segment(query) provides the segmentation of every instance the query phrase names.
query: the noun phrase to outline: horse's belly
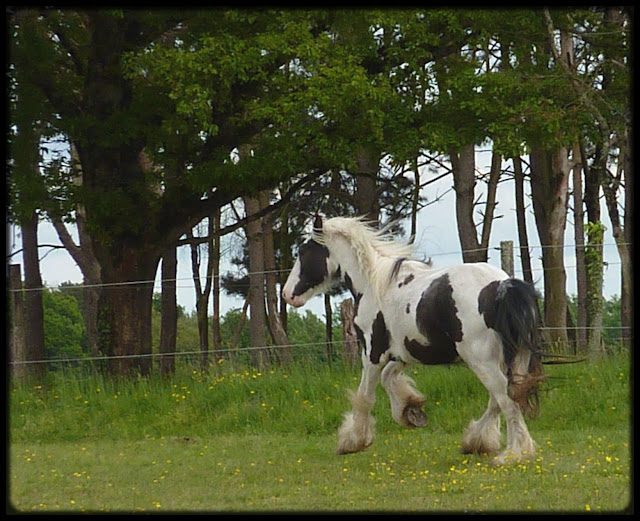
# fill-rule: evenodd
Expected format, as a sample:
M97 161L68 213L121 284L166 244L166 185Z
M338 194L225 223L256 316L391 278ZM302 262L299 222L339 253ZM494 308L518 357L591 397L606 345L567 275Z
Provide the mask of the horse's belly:
M418 340L405 337L404 342L404 349L408 358L425 365L431 365L448 364L457 360L459 356L454 342L432 343L423 343Z

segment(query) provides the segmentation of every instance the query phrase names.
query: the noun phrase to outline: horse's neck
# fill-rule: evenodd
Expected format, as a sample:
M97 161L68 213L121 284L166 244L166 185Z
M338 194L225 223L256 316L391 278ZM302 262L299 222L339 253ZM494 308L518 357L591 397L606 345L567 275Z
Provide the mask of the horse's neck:
M361 264L352 245L343 238L340 237L332 239L328 245L330 247L331 255L336 263L340 266L341 277L346 281L347 277L350 282L352 291L356 294L363 294L369 285L368 275Z

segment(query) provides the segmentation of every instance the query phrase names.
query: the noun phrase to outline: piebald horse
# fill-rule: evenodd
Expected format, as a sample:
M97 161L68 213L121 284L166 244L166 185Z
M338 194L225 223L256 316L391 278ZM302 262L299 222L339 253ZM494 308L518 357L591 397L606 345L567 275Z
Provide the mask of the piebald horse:
M493 459L498 464L534 456L536 446L524 421L524 414L537 414L537 388L542 376L542 366L538 348L539 317L536 293L531 286L486 263L469 263L441 269L410 259L411 248L392 240L388 234L374 229L358 218L336 217L323 221L317 217L311 237L300 246L298 256L282 292L285 301L296 308L302 306L313 296L324 293L341 282L346 285L355 300L356 315L354 320L361 349L363 370L359 387L351 396L352 410L346 414L338 433L338 455L362 451L373 443L375 419L371 415L377 383L381 382L390 399L393 420L406 427L423 427L429 421L422 409L426 400L403 370L409 363L446 364L461 359L471 368L490 394L488 407L482 416L469 424L463 436L462 449L464 453L498 453L501 447L500 414L505 416L507 433L506 449Z

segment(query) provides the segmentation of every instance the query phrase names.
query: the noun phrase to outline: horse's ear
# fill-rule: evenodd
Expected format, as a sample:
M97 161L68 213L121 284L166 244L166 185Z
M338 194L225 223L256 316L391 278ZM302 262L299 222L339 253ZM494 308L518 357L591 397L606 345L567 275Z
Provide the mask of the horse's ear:
M322 217L318 214L317 213L314 220L313 229L315 233L321 233L322 231Z

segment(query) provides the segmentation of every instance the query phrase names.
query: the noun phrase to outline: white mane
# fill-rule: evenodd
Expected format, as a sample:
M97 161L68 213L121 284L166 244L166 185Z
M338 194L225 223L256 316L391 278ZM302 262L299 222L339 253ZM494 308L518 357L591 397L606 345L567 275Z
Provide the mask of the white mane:
M411 245L397 242L386 229L378 230L365 223L363 218L353 217L334 217L323 222L321 233L314 231L312 238L318 243L326 244L327 240L334 237L343 237L351 246L360 266L369 279L372 287L377 297L381 298L385 290L391 281L391 275L397 260L401 258L410 258L413 252Z

